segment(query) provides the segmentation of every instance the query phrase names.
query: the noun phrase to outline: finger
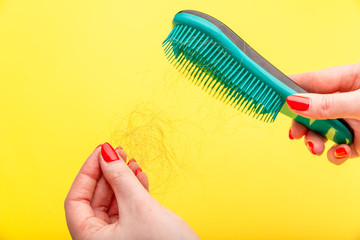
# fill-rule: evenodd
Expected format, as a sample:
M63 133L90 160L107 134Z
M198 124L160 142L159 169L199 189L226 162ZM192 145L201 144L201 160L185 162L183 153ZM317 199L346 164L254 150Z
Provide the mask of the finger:
M108 183L103 175L102 175L99 180L97 184L91 204L91 208L92 207L96 217L101 219L110 224L110 220L108 214L108 210L114 194L112 189Z
M104 211L99 214L104 215L107 220L107 222L112 223L113 223L118 220L118 208L116 198L111 187L107 182L105 178L102 175L102 179L103 177L105 181L108 188L105 189L103 194L102 195L103 199L104 198L106 197L103 195L107 195L106 200L107 201L109 200L107 207L103 206L100 205L100 207ZM121 146L118 146L115 150L116 152L121 158L125 163L127 157L125 152ZM109 193L108 192L108 189L109 187L111 194L110 196L105 193ZM95 213L96 215L96 210Z
M149 183L148 178L146 173L141 170L141 168L138 168L135 173L135 174L139 181L148 192L149 192Z
M294 120L293 119L289 132L289 138L292 139L300 139L302 137L309 131L308 128Z
M132 160L131 158L127 164L128 166L135 175L135 171L139 168L139 166L135 159L133 157Z
M329 149L327 155L329 161L337 165L339 165L343 163L348 159L350 158L352 152L350 146L349 146L345 144L340 144L342 145L336 145Z
M125 163L127 160L127 155L123 148L121 146L117 146L119 147L115 148L116 153L122 158L122 161L123 159Z
M110 144L106 143L102 147L100 157L100 165L105 178L112 188L116 197L116 198L120 213L122 208L126 208L128 202L133 202L134 198L139 197L146 192L141 185L138 180L124 161L120 160L120 158Z
M106 223L96 218L93 210L90 204L92 200L96 185L101 175L101 172L99 164L99 160L100 148L98 147L89 157L84 164L80 170L74 181L68 194L65 201L65 208L66 218L69 230L72 236L77 236L82 234L81 229L83 229L85 224L88 229L95 227L103 226Z
M300 94L292 95L287 97L287 103L291 110L296 113L300 115L308 118L317 119L325 119L348 118L360 118L360 90L351 92L344 93L324 94Z
M114 195L108 211L108 215L110 219L110 223L112 223L116 222L119 218L119 214L117 200L115 196L116 195Z
M132 171L138 179L139 181L148 192L149 190L149 184L147 175L144 173L138 164L135 159L133 159L133 158L129 160L128 165L128 166Z
M304 140L305 144L310 152L315 155L319 156L324 152L326 139L316 133L312 131L308 131L308 132L305 136Z
M325 93L344 92L353 91L360 88L360 83L359 79L360 73L360 63L356 63L348 65L338 66L322 70L313 72L291 75L290 78L306 90L310 92L319 93Z
M116 198L111 188L112 193L111 200L109 206L107 210L107 214L106 215L108 216L110 223L113 223L119 219L119 212L117 203ZM124 150L121 146L119 146L115 148L115 152L120 156L120 158L126 162L126 154ZM111 189L110 185L109 186Z

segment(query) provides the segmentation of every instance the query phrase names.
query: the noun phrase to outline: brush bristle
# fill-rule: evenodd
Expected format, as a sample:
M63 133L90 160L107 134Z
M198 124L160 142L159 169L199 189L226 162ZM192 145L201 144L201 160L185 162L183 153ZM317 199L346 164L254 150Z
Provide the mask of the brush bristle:
M211 93L226 103L256 118L266 122L273 122L285 101L270 87L260 79L255 76L230 55L223 47L201 31L188 26L179 24L174 27L169 35L163 43L165 54L170 62L183 74L197 85L203 85L203 89Z

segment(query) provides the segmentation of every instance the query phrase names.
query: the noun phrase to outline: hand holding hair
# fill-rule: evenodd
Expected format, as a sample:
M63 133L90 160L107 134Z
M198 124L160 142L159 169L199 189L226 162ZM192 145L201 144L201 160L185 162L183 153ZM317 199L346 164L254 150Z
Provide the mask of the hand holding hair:
M126 154L123 149L119 147L114 150L110 144L106 143L95 149L86 161L75 179L71 188L65 201L65 210L68 227L72 238L76 240L86 240L129 239L133 240L140 239L199 239L197 235L185 221L175 214L163 206L152 197L147 190L149 186L147 176L141 169L135 160L131 159L126 165Z
M358 157L360 152L360 142L359 138L360 130L360 63L335 67L314 72L299 74L291 76L291 79L297 83L306 90L313 93L291 95L287 98L287 102L291 110L297 114L308 118L317 119L328 119L343 118L350 126L354 131L354 138L353 143L349 146L345 144L335 145L328 150L327 156L330 162L338 165L344 163L347 159ZM321 155L325 148L326 139L303 126L293 120L289 135L289 139L298 139L305 135L305 142L310 152L316 155Z

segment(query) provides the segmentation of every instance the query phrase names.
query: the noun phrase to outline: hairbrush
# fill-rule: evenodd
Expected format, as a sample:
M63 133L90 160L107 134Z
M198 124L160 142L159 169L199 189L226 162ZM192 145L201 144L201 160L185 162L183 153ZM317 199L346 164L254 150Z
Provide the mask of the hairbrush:
M274 122L279 112L291 118L323 136L339 144L350 144L353 139L353 132L349 125L342 119L334 119L318 120L302 117L289 110L286 100L287 96L299 93L306 93L306 91L277 69L223 23L207 14L191 10L184 10L176 14L173 20L173 29L163 43L164 52L170 62L182 73L197 85L202 85L204 89L208 91L221 100L227 103L257 119L267 122Z

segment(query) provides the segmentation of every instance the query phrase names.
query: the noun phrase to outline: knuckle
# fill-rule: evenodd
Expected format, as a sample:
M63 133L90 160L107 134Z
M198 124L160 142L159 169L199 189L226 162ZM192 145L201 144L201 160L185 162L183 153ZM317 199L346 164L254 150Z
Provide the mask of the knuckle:
M346 89L347 90L354 90L359 88L360 86L360 62L355 64L354 64L350 71L349 71L347 75L344 76L344 82L347 82ZM346 76L346 80L345 78Z
M107 212L109 208L106 204L100 204L99 206L95 206L94 209L94 211L105 212Z
M115 171L110 174L109 173L108 180L111 183L120 184L125 181L123 180L126 179L129 177L129 173L126 171L119 171L115 172Z
M66 197L64 201L64 209L67 209L68 202L68 198Z
M65 211L68 207L70 202L70 198L69 195L67 195L64 201L64 205Z
M356 62L354 69L355 67L354 74L355 78L358 79L360 78L360 62L358 62L357 64Z
M333 104L333 96L330 94L325 94L320 97L319 108L319 116L323 118L325 118L330 115L331 115Z

